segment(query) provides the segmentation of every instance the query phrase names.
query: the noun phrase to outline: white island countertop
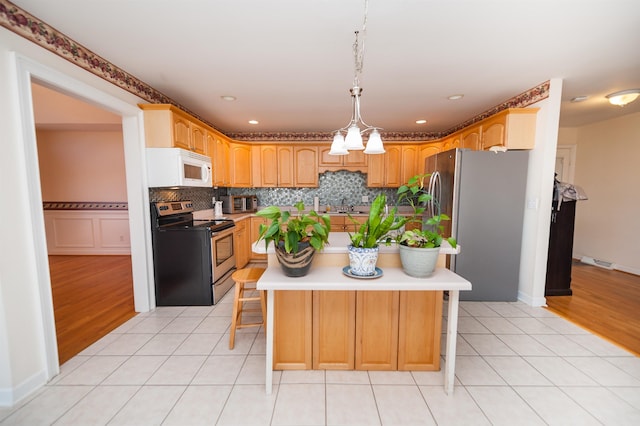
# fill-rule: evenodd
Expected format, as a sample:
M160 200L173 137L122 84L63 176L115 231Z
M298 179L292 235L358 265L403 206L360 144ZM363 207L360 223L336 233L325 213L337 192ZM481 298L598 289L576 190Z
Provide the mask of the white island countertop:
M471 290L471 282L445 268L437 268L429 278L414 278L404 273L401 268L393 267L382 268L382 276L375 278L353 278L343 274L341 266L318 266L312 265L308 274L303 277L286 277L278 266L268 267L257 283L257 288L261 290L356 290L364 291L389 290Z

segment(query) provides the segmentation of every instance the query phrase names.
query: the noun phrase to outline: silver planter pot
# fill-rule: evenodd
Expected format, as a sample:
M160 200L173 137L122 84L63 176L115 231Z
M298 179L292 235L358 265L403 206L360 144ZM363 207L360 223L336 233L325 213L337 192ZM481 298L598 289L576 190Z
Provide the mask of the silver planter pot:
M421 248L411 247L400 244L399 247L400 258L403 269L406 274L418 278L425 278L430 276L435 269L440 251L440 248Z

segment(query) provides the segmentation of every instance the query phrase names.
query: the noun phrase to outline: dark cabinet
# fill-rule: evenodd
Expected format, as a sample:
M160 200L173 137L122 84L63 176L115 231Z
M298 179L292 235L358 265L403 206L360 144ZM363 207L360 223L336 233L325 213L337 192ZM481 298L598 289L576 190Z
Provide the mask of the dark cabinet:
M553 212L551 224L546 277L545 296L562 296L571 295L572 291L570 287L571 281L572 254L573 248L575 215L576 201L565 201L560 204L560 209Z

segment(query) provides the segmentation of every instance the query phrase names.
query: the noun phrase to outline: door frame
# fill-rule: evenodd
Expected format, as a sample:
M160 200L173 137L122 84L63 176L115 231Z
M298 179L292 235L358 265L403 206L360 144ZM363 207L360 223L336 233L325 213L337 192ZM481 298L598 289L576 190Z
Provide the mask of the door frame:
M559 181L573 184L575 176L575 167L577 147L576 145L558 145L556 152L556 161L560 160L563 164L563 176L559 176L557 177Z
M151 247L150 220L148 213L149 198L144 157L144 132L142 111L135 104L131 104L101 90L19 54L11 53L15 67L23 137L24 159L27 178L30 218L33 228L33 244L37 267L36 272L39 285L43 346L46 359L46 375L49 380L59 373L59 364L50 276L42 202L42 198L31 88L32 80L83 101L122 116L122 125L131 248L134 300L136 312L145 312L155 307L155 301L153 289L153 263Z

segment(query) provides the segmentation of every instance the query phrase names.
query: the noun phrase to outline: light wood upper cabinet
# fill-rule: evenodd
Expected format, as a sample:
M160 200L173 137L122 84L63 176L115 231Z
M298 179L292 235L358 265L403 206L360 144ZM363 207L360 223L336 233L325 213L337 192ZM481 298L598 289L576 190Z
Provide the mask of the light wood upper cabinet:
M294 148L290 145L258 145L253 147L253 187L294 187Z
M481 125L477 125L464 130L461 134L461 147L474 150L479 150L481 145L481 141L482 129Z
M318 156L318 152L316 146L294 146L294 165L295 169L294 178L294 187L319 187Z
M420 149L418 146L410 145L404 146L403 144L401 152L402 157L401 166L401 175L400 186L404 184L420 170L424 170L424 161L423 166L419 168L418 162L420 157Z
M213 186L228 186L230 182L229 169L229 160L230 142L226 139L207 131L207 143L210 149L210 154L212 158L213 170Z
M192 148L195 152L204 153L204 154L208 153L207 148L207 141L206 131L204 127L197 124L191 121L190 126L190 141Z
M368 162L367 187L388 187L397 188L407 181L410 177L416 174L417 170L418 147L415 145L385 144L385 154L368 155Z
M367 158L363 151L350 151L349 154L340 156L329 155L330 150L330 146L322 145L318 147L319 159L319 172L343 170L352 171L358 171L366 173L368 168Z
M252 167L251 156L251 146L246 144L235 143L231 142L229 146L229 155L230 177L229 187L252 187L252 176L251 171Z
M493 146L503 146L509 149L533 149L535 145L535 136L536 116L538 108L521 108L516 109L507 109L487 119L482 122L482 149L486 150Z
M151 147L177 147L189 150L203 155L207 155L207 147L203 124L172 105L166 104L140 104L139 106L144 112L144 119L146 146Z

